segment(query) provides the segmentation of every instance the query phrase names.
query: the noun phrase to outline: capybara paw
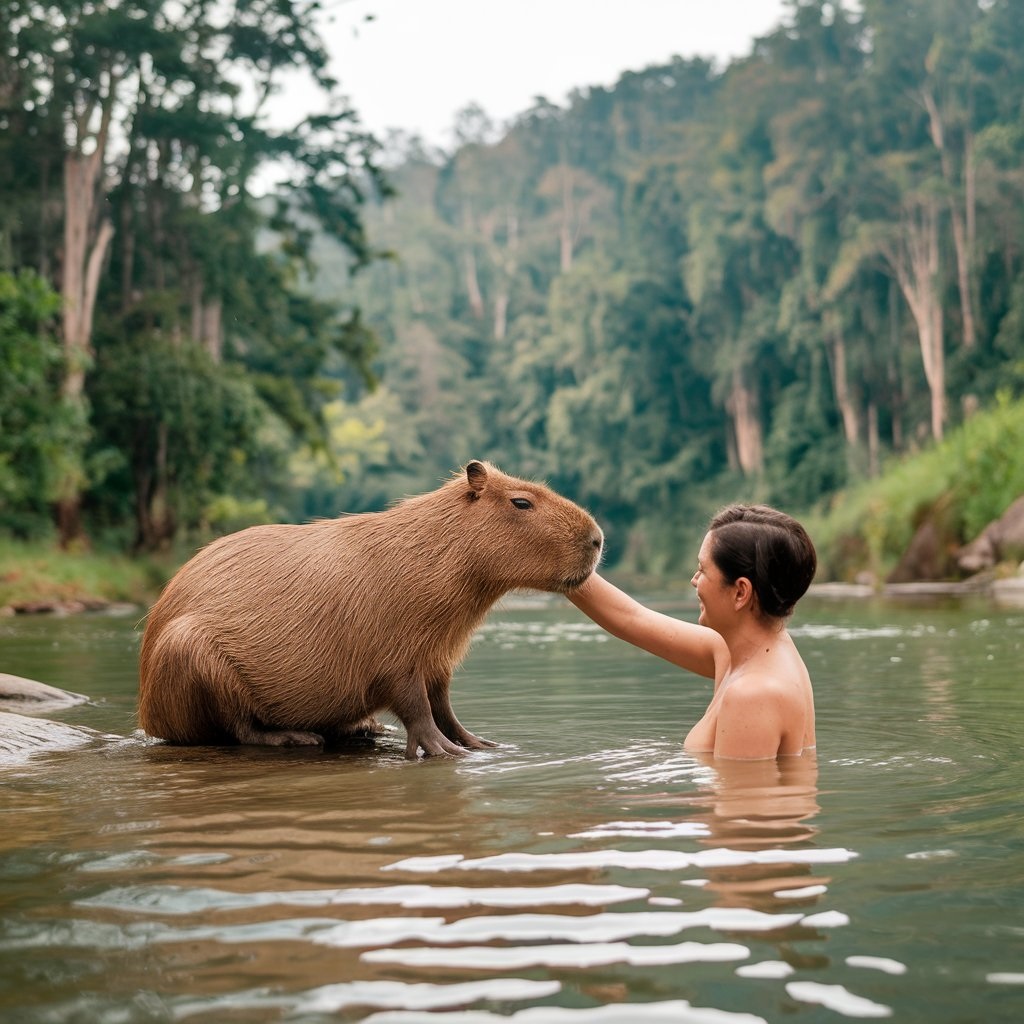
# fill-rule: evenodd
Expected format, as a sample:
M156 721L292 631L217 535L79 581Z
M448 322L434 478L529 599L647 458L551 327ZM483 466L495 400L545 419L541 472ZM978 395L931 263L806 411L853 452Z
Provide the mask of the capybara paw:
M464 730L462 734L458 736L458 742L465 748L478 750L498 747L499 744Z
M438 729L431 733L423 734L414 733L409 735L405 755L408 760L417 760L418 750L422 749L425 757L440 756L460 757L466 755L466 749L454 743L443 736Z

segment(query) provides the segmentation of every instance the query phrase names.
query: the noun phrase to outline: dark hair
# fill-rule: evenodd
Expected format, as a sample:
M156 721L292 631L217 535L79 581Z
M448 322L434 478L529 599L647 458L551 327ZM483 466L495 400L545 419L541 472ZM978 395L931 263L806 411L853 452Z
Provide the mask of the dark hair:
M749 579L756 595L759 609L765 615L782 619L791 614L796 603L806 592L815 574L817 561L814 545L803 526L787 514L765 505L731 505L717 512L710 524L712 560L730 584L742 577Z

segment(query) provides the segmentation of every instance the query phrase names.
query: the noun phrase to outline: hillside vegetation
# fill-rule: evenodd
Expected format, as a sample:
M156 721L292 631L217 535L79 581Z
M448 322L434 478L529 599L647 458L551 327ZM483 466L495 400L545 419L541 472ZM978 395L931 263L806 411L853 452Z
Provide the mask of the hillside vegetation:
M505 126L472 107L457 117L455 147L442 153L411 137L368 138L350 112L306 117L288 131L270 131L260 104L288 68L303 67L338 101L310 12L286 0L233 21L218 7L184 10L163 1L128 15L122 5L0 6L0 294L0 534L138 554L180 551L246 523L368 510L436 485L470 458L490 459L515 474L542 478L591 509L607 530L610 566L665 577L686 573L709 515L724 501L766 501L813 519L827 556L823 569L841 577L890 566L928 505L941 501L953 536L967 537L1015 497L1018 415L1024 376L1024 0L790 0L782 23L726 68L696 57L626 72L613 87L580 88L563 107L542 99ZM256 197L257 170L273 162L289 175L274 196ZM234 95L238 75L254 76L256 98Z
M890 574L906 550L916 529L927 516L939 523L945 543L959 547L976 538L993 521L999 518L1014 500L1024 494L1024 402L1001 395L992 409L974 415L939 443L920 453L890 458L878 480L867 481L834 496L825 512L809 515L807 525L818 546L822 579L851 580L863 570L880 580Z

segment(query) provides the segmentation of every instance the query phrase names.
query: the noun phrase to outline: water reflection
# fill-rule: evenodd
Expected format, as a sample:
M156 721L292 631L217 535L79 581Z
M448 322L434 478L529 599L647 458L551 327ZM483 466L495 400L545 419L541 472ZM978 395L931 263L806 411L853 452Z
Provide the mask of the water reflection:
M756 761L716 761L711 804L703 816L709 835L703 842L740 850L766 850L807 849L819 831L812 821L820 811L818 799L818 768L816 752L810 751L799 757ZM817 901L825 892L831 877L815 874L812 864L780 861L769 866L752 864L709 870L707 889L717 894L720 905L768 908L779 901L805 906Z
M820 813L817 752L809 751L800 757L751 761L715 759L707 754L695 754L691 757L706 770L699 775L701 786L690 795L662 791L634 799L635 807L676 807L685 817L662 824L662 834L693 835L701 845L717 850L746 851L750 856L736 856L719 865L708 857L704 878L688 880L716 894L718 905L772 910L781 902L809 905L825 892L830 878L814 874L813 845L818 829L812 820ZM759 851L771 851L768 859L755 856ZM796 851L790 860L781 851Z
M812 822L820 810L818 799L818 765L816 752L810 751L799 757L747 761L714 759L703 754L694 757L713 769L713 782L710 788L711 806L703 819L707 824L710 837L722 845L751 850L781 847L811 841L819 832Z

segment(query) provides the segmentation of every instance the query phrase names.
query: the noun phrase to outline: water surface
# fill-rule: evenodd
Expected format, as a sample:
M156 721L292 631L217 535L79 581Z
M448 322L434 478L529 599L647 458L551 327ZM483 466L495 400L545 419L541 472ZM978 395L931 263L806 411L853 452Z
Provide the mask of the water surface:
M710 685L606 636L565 602L537 600L495 610L456 677L453 704L466 726L503 746L462 759L407 763L401 730L372 747L338 750L181 749L146 743L133 735L138 641L134 616L0 619L0 669L92 695L97 703L54 716L113 734L117 739L0 768L0 1020L7 1022L208 1021L671 1022L835 1021L851 1017L933 1022L1024 1021L1024 828L1021 824L1024 613L973 602L915 605L806 600L792 626L817 689L818 757L745 765L685 755L680 742L708 701ZM693 607L662 597L661 606L692 620Z

